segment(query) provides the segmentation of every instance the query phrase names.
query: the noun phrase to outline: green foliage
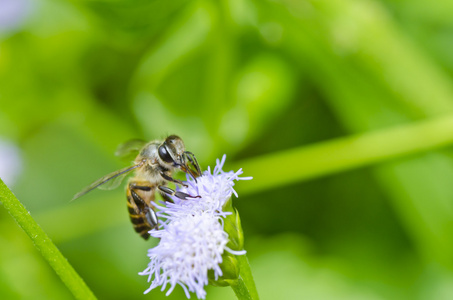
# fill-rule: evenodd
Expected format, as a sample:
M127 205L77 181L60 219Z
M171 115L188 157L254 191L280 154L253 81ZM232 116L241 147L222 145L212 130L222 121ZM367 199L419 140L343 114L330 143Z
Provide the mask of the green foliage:
M147 266L146 250L157 241L143 242L129 225L124 190L94 191L75 202L69 202L73 195L95 179L126 165L113 155L118 145L133 138L156 139L172 133L180 135L204 169L226 152L228 156L226 169L244 168L244 176L254 176L254 181L237 183L238 199L234 201L240 213L249 258L261 299L451 299L453 295L453 188L452 122L453 118L453 70L451 2L447 1L309 0L246 1L80 0L30 0L25 17L7 29L0 27L0 141L9 140L19 146L24 166L20 179L10 187L99 299L178 299L186 297L178 288L169 298L159 291L142 296L148 285L137 273ZM71 299L71 295L4 208L0 210L0 299ZM228 289L209 287L207 299L231 299L235 295ZM8 158L0 157L0 167Z

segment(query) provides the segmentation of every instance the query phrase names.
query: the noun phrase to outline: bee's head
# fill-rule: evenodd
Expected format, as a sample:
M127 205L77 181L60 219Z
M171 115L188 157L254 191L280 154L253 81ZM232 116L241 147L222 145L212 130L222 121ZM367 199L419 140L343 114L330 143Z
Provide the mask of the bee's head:
M170 135L172 136L167 137L165 141L159 146L158 151L159 158L164 162L171 165L175 167L181 163L181 158L185 150L185 147L182 139L175 135Z
M187 173L191 175L195 178L201 175L201 171L197 161L195 157L191 152L185 151L185 147L183 142L181 138L175 135L171 135L159 146L158 151L159 158L166 164L170 165L172 167L176 167Z

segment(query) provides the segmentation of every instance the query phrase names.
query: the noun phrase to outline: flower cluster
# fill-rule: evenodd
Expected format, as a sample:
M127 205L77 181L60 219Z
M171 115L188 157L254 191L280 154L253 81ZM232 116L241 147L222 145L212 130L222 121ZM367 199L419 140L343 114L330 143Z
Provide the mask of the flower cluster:
M161 210L157 213L161 221L159 230L153 230L149 232L153 237L160 238L160 242L156 247L149 249L148 254L150 261L148 268L138 274L147 276L151 286L145 293L161 285L163 292L169 284L168 295L172 292L176 285L180 285L189 299L190 297L189 291L195 293L198 298L204 299L206 295L204 288L209 282L208 271L212 270L216 280L224 273L219 265L223 260L222 256L225 251L235 255L245 254L244 250L236 251L227 247L229 240L229 234L224 231L224 218L233 213L222 210L233 193L238 197L233 187L234 181L251 179L251 177L239 177L243 170L226 172L222 170L226 157L225 154L220 162L218 159L212 174L210 167L196 181L188 177L185 183L188 187L179 187L178 190L187 194L202 197L183 200L174 197L174 203L167 202L157 207Z

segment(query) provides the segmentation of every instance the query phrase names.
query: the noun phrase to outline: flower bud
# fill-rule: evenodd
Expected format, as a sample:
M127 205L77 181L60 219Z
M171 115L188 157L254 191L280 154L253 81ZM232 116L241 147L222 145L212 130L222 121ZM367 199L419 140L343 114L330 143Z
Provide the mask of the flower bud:
M223 212L231 212L231 214L226 216L224 220L224 231L228 234L229 240L227 247L231 249L231 250L240 251L244 249L244 238L243 231L241 225L241 221L237 209L232 206L232 199L230 198L225 204L223 208Z
M234 252L225 251L222 256L222 263L218 264L222 271L222 275L216 279L213 272L208 272L209 284L216 286L230 286L232 280L238 280L240 268L236 255L244 254L243 248L244 242L243 232L242 230L241 223L238 211L232 205L232 197L223 205L223 212L227 212L232 213L223 218L224 230L228 235L228 242L227 247Z
M216 279L213 269L208 272L209 284L215 286L229 286L231 280L237 280L239 276L239 263L235 255L228 252L224 252L222 256L222 263L219 264L219 266L222 271L222 275Z

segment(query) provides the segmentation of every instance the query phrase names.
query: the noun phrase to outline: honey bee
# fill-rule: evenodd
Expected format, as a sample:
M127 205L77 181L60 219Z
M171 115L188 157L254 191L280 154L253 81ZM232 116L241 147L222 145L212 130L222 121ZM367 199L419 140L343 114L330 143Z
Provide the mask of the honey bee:
M196 180L196 177L201 176L201 171L198 163L193 153L185 151L185 147L181 138L175 135L170 135L163 141L152 141L147 143L140 140L132 140L120 146L115 155L124 157L137 154L133 165L116 171L105 176L97 180L75 195L73 199L74 200L97 188L104 189L111 189L116 188L131 171L135 171L135 176L128 181L127 188L127 201L128 209L131 221L135 230L140 236L146 240L149 238L149 230L157 227L158 223L157 216L152 203L155 199L155 193L159 192L165 201L174 202L169 196L174 196L181 199L192 198L198 198L201 196L194 196L178 191L176 191L166 186L168 182L186 186L183 182L172 177L173 172L178 169L190 175Z

